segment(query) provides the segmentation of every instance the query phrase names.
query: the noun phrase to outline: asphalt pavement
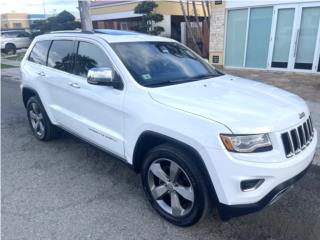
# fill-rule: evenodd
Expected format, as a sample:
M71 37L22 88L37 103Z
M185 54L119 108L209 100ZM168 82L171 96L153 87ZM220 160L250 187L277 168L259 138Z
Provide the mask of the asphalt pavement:
M64 135L60 138L46 143L37 141L33 136L27 122L26 112L22 103L19 86L19 82L4 75L1 80L1 191L1 201L2 205L1 216L2 240L8 240L29 239L33 240L52 239L62 240L67 239L110 239L114 240L121 239L212 239L216 240L225 239L242 239L249 240L264 239L273 240L277 239L320 240L320 166L313 164L307 174L292 189L273 205L257 213L233 219L227 222L222 222L214 212L205 220L194 226L186 228L177 227L165 221L154 211L146 200L140 182L140 176L134 173L131 169L102 151L68 134ZM318 127L320 118L315 118L316 124ZM316 158L319 159L319 147ZM313 107L318 109L319 105Z

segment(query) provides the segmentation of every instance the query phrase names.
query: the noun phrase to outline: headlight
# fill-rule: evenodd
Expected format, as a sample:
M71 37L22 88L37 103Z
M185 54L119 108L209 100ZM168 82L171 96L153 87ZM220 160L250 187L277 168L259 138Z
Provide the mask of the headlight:
M259 152L263 152L272 150L272 145L268 134L264 134L244 135L238 135L224 134L220 134L221 138L227 150L233 152L246 153Z

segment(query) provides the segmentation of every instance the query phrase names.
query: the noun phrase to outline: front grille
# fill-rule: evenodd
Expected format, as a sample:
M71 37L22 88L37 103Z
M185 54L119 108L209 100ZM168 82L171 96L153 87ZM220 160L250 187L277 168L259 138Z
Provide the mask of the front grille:
M283 144L285 153L287 158L289 158L300 153L302 151L309 145L313 138L314 134L314 130L311 118L310 116L304 123L296 128L290 130L290 131L282 133L281 137Z

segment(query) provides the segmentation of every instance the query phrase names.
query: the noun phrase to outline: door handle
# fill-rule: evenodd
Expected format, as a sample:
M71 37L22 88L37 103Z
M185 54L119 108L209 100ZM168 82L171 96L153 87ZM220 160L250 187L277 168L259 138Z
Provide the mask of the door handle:
M80 88L80 85L78 83L74 82L70 82L69 85L74 88Z
M42 77L46 76L44 72L42 71L37 73L39 74L38 75Z

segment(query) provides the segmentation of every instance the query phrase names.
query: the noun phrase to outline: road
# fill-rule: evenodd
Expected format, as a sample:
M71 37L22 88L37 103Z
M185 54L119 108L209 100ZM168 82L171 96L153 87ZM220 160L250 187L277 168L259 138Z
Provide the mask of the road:
M2 239L30 239L34 240L41 239L149 239L216 239L244 239L248 240L265 239L287 239L320 240L320 169L319 165L313 165L305 177L296 184L295 188L291 190L273 205L257 213L241 217L225 222L220 221L215 212L199 224L188 228L175 227L161 218L150 206L146 200L140 182L140 176L136 174L129 168L103 152L76 138L67 134L56 140L45 143L37 141L32 135L21 99L18 81L13 81L6 77L2 77L1 84L1 121L2 138L1 151L2 157L1 194L2 210L1 214L2 228Z

